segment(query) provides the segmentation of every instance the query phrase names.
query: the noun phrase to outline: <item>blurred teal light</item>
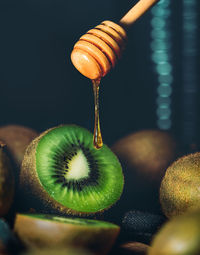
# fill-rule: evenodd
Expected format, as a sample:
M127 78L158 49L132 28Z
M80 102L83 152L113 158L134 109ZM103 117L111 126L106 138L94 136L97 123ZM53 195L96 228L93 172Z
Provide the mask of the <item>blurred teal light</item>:
M152 41L150 46L152 51L151 58L154 65L154 69L157 75L158 86L157 91L157 97L156 101L157 105L156 113L157 117L157 126L161 129L167 130L171 128L171 101L170 97L172 93L172 86L173 78L172 74L171 53L171 44L170 17L171 13L170 8L170 0L161 0L152 8L151 13L152 17L151 21L151 25L152 29L151 34Z
M171 128L171 120L169 119L158 119L157 122L158 127L163 130L167 130Z

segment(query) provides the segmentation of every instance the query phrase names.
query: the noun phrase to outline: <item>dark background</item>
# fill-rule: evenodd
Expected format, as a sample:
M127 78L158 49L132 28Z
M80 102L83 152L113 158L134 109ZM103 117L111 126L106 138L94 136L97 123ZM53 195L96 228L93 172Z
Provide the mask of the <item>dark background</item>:
M75 0L71 1L63 0L28 0L24 1L8 0L0 0L0 7L0 117L1 125L14 123L28 126L40 131L62 123L72 123L80 125L92 131L94 119L92 86L90 81L81 75L73 66L70 59L70 54L75 43L82 34L107 19L117 21L138 1L128 0L103 0L99 1L93 0ZM110 145L119 138L133 131L148 128L157 128L156 121L156 89L158 85L151 59L150 39L150 11L137 21L128 33L129 41L123 56L116 67L102 81L100 89L100 109L101 125L104 141ZM171 15L173 77L174 75L172 98L172 126L171 131L180 138L184 122L182 112L184 99L182 93L182 32L181 28L182 22L182 1L175 0L171 2L172 17ZM194 138L198 140L198 130L199 126L198 115L198 88L195 99L195 125L197 130ZM196 68L199 67L199 50L196 55ZM197 68L197 77L199 73L199 68ZM200 36L197 37L199 46L199 40ZM200 5L198 2L198 11ZM198 35L200 31L198 27Z

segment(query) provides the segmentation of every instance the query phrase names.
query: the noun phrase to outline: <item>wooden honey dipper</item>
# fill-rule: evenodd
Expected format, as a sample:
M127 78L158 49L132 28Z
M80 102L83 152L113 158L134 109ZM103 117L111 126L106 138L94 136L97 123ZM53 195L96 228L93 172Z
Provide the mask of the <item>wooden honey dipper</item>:
M71 59L73 64L79 72L90 79L94 80L99 79L107 74L112 67L114 67L117 61L120 57L122 52L125 47L126 41L127 40L126 29L128 28L141 16L153 5L159 0L140 0L137 4L132 7L124 17L120 20L118 24L111 21L104 21L93 29L89 30L87 33L80 37L79 41L75 44L73 50L71 54Z

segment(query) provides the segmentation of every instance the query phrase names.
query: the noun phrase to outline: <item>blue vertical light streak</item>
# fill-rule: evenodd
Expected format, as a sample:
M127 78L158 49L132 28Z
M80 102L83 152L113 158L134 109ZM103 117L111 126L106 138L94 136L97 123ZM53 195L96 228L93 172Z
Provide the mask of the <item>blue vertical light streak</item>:
M151 50L152 52L151 57L157 77L158 86L157 89L157 97L156 101L157 107L156 113L157 117L157 125L159 129L167 130L171 128L171 99L173 78L172 71L173 71L171 61L171 41L170 18L171 14L170 7L170 0L162 0L152 8L151 13L152 17L151 22L151 39L152 37L151 46Z

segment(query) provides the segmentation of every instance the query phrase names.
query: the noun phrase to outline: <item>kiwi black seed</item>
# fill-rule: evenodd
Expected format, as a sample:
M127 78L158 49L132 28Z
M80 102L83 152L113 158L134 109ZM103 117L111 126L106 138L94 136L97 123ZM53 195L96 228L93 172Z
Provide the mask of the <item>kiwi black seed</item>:
M37 211L48 213L49 212L72 214L76 215L91 214L102 211L108 208L118 200L122 192L124 181L121 166L117 158L105 144L100 150L94 148L93 143L92 134L84 128L74 125L63 125L47 130L38 137L34 139L27 149L22 165L20 176L20 185L22 189L22 193L24 198L23 203L29 207L33 207Z
M5 216L8 212L13 202L15 187L14 189L15 184L14 175L12 165L6 151L6 145L4 144L0 141L0 216Z
M60 247L69 247L82 248L88 250L97 254L106 254L110 250L118 235L120 230L120 227L114 224L107 222L97 220L78 218L69 218L56 216L52 215L38 214L17 214L15 223L14 230L17 235L27 248L31 248Z
M18 168L20 166L23 159L26 148L29 144L38 134L36 131L28 127L23 126L19 125L6 125L0 127L0 139L6 144L9 151L11 155L13 160Z

